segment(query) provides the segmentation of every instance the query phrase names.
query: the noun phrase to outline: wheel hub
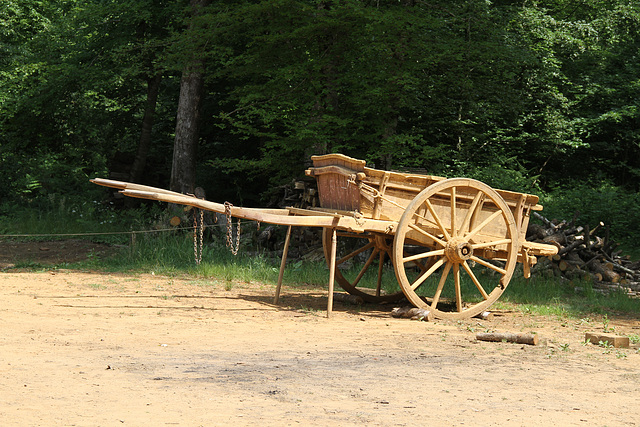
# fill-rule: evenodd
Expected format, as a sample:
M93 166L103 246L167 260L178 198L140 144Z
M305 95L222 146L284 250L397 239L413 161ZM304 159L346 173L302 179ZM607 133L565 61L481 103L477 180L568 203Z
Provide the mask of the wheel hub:
M457 237L453 237L447 244L445 248L445 254L448 260L455 263L461 263L471 258L473 254L473 248L471 244L464 239Z

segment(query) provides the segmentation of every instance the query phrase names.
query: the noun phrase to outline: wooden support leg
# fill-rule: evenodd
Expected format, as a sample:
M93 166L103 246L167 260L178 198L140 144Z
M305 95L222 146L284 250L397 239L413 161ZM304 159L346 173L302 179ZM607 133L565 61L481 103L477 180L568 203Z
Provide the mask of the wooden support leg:
M329 278L328 302L327 309L327 318L330 318L331 316L333 305L334 282L335 276L336 259L337 236L337 231L334 227L332 230L331 249L330 253Z
M276 291L274 298L274 304L278 304L284 272L285 267L286 263L292 228L289 224L285 240L279 273Z
M531 267L528 256L527 250L523 248L521 252L522 263L523 267L523 275L525 279L529 279L531 276Z

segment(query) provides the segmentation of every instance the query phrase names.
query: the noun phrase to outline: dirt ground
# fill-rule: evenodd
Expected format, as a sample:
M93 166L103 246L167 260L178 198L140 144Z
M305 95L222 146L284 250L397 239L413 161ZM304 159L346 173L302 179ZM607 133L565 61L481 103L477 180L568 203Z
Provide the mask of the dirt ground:
M22 271L11 267L19 250L0 243L0 363L0 425L148 426L285 425L476 426L506 425L523 426L640 426L640 356L637 344L628 349L610 349L583 343L585 331L603 331L603 321L597 318L572 321L516 312L499 312L490 320L420 322L389 317L392 306L367 305L360 307L336 302L332 319L325 318L326 291L285 287L280 305L272 304L274 287L261 284L158 276L150 273L131 275L61 270ZM539 346L475 341L476 332L490 331L538 333ZM609 316L609 326L624 335L640 334L639 320ZM39 242L27 253L56 252L59 260L65 256L62 249ZM101 247L74 248L69 253L94 256Z

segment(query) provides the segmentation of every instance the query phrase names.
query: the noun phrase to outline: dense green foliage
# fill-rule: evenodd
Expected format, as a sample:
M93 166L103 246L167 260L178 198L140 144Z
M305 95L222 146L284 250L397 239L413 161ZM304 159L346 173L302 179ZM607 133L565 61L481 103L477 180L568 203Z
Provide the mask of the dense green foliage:
M0 5L0 181L0 210L8 211L17 206L35 206L64 194L70 200L97 200L106 194L88 184L87 178L128 171L137 149L149 78L163 75L145 176L147 184L168 187L180 72L196 53L206 56L206 93L203 100L197 183L205 188L209 199L262 206L270 189L301 175L311 154L338 152L364 159L380 169L420 168L434 174L474 176L498 187L542 194L553 215L570 216L579 209L587 222L615 221L615 232L624 237L638 236L640 173L640 4L629 0L542 0L533 2L412 0L214 0L203 13L191 18L188 0L4 0Z

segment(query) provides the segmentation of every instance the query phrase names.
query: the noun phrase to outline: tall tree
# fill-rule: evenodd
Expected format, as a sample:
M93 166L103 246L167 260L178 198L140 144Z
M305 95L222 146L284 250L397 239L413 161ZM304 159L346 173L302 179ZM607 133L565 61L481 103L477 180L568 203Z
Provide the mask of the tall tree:
M172 191L187 193L193 193L196 180L196 156L199 138L200 113L205 67L204 52L199 49L194 49L183 70L180 85L180 94L177 111L174 147L171 174L170 187ZM193 43L198 46L195 36L198 28L198 18L204 13L204 8L210 4L211 0L190 0L191 19L187 33L194 36Z
M152 143L152 132L155 119L158 96L163 73L159 72L147 79L147 98L142 121L139 141L138 146L130 172L129 179L132 182L140 182L144 175L147 159Z
M157 104L161 85L166 69L166 64L161 63L164 56L170 27L176 20L175 14L180 4L169 0L146 0L146 4L142 4L138 1L128 7L140 8L141 13L130 14L130 24L133 35L135 29L135 42L133 51L139 64L140 78L145 81L147 89L141 124L140 135L136 152L129 174L129 180L133 182L140 182L145 175L145 168L149 153L152 148L153 138L153 128L156 117Z

